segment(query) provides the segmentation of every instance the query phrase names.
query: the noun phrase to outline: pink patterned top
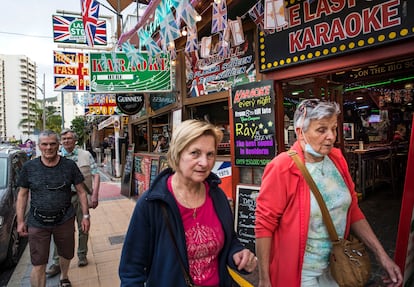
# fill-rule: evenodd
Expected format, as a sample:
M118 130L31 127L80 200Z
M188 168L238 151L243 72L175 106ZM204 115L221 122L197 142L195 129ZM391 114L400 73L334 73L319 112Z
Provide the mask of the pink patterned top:
M176 200L183 222L186 240L187 249L187 253L189 261L190 275L195 285L206 286L219 286L219 263L218 256L224 244L224 233L220 222L215 211L212 200L209 194L209 186L205 181L206 195L206 199L204 203L194 211L194 208L187 208L183 206ZM168 190L174 195L171 182L172 176L168 178Z

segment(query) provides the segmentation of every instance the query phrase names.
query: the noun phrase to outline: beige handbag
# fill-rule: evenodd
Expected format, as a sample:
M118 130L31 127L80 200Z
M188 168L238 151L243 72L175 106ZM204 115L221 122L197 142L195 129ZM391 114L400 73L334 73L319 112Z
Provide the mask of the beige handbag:
M371 267L369 255L366 250L364 244L355 237L351 236L347 239L339 239L328 210L322 196L319 191L313 179L295 151L289 149L288 153L304 176L320 207L323 217L326 226L332 243L332 248L329 260L329 263L331 274L340 287L364 287L370 278L371 272Z

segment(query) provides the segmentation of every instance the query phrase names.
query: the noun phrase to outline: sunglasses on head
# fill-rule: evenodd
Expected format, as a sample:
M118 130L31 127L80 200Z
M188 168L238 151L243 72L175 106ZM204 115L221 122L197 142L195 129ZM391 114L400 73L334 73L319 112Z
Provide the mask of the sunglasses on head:
M321 100L317 99L306 99L308 100L303 100L300 104L298 108L299 111L304 112L305 112L307 107L311 108L315 108L320 102L321 104Z

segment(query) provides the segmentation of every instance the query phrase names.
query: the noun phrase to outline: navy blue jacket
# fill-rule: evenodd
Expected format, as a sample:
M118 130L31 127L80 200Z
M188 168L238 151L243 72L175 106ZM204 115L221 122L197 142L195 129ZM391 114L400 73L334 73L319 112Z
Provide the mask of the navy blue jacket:
M168 214L170 223L174 232L180 254L188 273L189 268L184 230L183 225L178 207L172 194L167 189L167 178L174 173L168 168L158 175L151 186L138 200L133 213L125 239L122 251L119 269L119 274L121 281L121 286L139 286L154 287L186 287L182 270L170 235L164 219L160 203L164 201ZM234 230L233 215L227 198L223 191L218 187L220 180L215 174L211 173L207 179L213 204L225 234L225 242L219 257L220 287L231 287L233 282L229 274L226 266L236 269L232 258L233 254L245 248L239 241Z

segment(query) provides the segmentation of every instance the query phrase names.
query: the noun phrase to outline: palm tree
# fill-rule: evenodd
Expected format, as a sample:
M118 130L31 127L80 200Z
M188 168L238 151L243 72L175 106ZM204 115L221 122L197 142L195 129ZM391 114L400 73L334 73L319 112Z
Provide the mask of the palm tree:
M27 131L28 134L33 132L35 133L41 131L43 128L43 110L40 106L39 102L35 102L35 103L31 105L30 111L34 112L34 116L29 116L20 120L19 124L19 128L26 124L34 123L34 131ZM54 106L46 106L45 109L45 128L48 130L52 130L60 134L61 128L62 118Z

